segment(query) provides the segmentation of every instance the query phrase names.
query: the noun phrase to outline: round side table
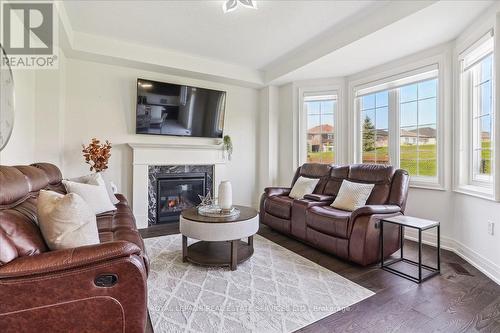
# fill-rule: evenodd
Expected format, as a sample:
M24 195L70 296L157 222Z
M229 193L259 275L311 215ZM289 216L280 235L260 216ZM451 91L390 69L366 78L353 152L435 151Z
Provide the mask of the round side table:
M182 235L182 253L184 262L188 261L195 264L207 266L229 266L231 270L236 270L238 264L250 258L254 251L253 246L253 236L257 233L259 226L259 220L257 211L251 207L239 206L234 206L241 211L238 217L209 217L198 214L196 207L182 211L180 218L180 232ZM199 240L201 240L187 247L187 237ZM248 238L248 242L241 241L242 238Z

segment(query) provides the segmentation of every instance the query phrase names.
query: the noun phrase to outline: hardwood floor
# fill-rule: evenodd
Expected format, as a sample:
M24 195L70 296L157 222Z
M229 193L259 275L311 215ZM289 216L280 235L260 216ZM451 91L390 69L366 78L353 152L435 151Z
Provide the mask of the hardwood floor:
M338 259L279 233L262 224L259 231L260 235L308 259L333 271L358 284L373 291L375 295L342 311L337 312L298 331L319 333L336 332L478 332L500 332L500 286L452 252L441 250L441 274L419 285L388 272L382 270L376 265L369 267L361 267ZM178 223L166 226L159 226L140 231L144 238L179 233ZM424 262L435 265L435 248L424 246ZM416 244L410 241L405 241L405 256L415 259L417 255ZM149 322L147 332L153 332Z

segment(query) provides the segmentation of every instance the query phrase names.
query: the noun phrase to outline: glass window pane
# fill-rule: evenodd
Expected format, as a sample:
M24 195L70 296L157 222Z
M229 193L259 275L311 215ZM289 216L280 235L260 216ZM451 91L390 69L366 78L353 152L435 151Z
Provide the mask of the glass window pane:
M321 104L321 113L324 114L333 114L335 101L331 100L326 100L328 101L322 101Z
M487 81L482 84L481 84L479 88L480 102L480 109L479 114L490 114L492 110L492 88L491 81Z
M435 98L429 98L431 99L419 100L418 103L418 123L421 124L433 124L437 122L437 99Z
M410 85L404 86L400 88L400 101L401 103L411 101L415 101L417 98L417 84L414 84Z
M401 129L400 140L400 167L408 171L410 175L417 175L418 166L417 165L417 159L418 155L417 150L417 141L416 137L417 127L411 127L409 128Z
M375 95L373 94L369 95L363 96L361 98L361 109L363 110L370 109L375 107Z
M484 59L483 60L481 63L481 76L480 81L483 82L487 80L491 80L492 76L492 55L490 55Z
M375 109L371 109L362 112L362 120L364 124L364 126L369 126L371 123L373 130L375 127Z
M320 124L320 115L308 114L307 117L307 132L310 133L321 133Z
M375 94L375 102L376 100L375 106L377 107L381 107L388 106L388 91L383 91Z
M478 163L477 167L478 167L477 173L484 175L491 175L491 150L487 149L483 149L485 150L480 150L476 151L476 152Z
M362 143L363 159L363 163L375 163L376 161L376 131L368 127L365 127L362 133Z
M471 145L473 150L472 153L473 158L470 165L472 169L472 181L491 182L494 142L492 141L493 135L492 114L494 114L492 92L493 80L492 73L492 56L491 54L469 70L472 78L472 89L468 92L472 99L472 116L471 120L472 124L472 139Z
M407 126L416 126L417 124L417 102L410 102L408 103L404 103L400 105L400 126L404 127Z
M324 133L332 133L334 130L334 115L332 114L322 114L321 117L321 121L322 125L321 132Z
M429 80L418 83L418 98L421 99L433 97L437 97L437 79L431 79L433 80Z
M319 114L320 112L320 102L316 101L307 101L309 102L305 102L307 113L308 114Z
M491 116L487 115L489 116L484 116L480 118L480 135L482 144L482 148L486 148L490 149L492 128L491 117ZM484 145L486 144L487 146Z
M307 127L307 162L324 163L334 163L335 156L334 155L335 140L334 129L334 113L336 106L336 100L318 100L316 101L309 101L304 103L306 107ZM312 106L312 112L310 107L310 106Z
M389 113L388 112L388 107L381 107L383 108L378 108L377 107L375 115L376 114L375 118L376 122L375 127L376 125L376 129L388 129L388 117Z

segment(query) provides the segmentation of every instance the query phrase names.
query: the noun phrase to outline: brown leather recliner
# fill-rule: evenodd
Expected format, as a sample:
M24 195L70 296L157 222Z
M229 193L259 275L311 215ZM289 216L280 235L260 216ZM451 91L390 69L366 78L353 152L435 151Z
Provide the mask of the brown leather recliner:
M143 241L136 228L134 216L124 196L116 195L119 200L116 211L97 215L97 222L101 244L62 250L50 251L45 243L37 223L36 202L39 190L48 189L64 193L59 169L51 164L40 163L30 166L0 166L0 332L7 332L140 332L144 331L147 319L147 279L148 261L145 255Z
M320 179L313 193L299 200L288 197L291 188L277 187L267 187L261 198L260 211L260 221L270 227L344 259L352 261L362 265L367 265L380 261L380 235L379 222L381 218L404 214L408 190L409 176L407 171L388 166L369 164L361 164L341 166L318 164L305 164L298 168L292 183L292 187L299 176ZM337 194L344 179L354 182L376 184L365 206L352 212L336 209L330 206ZM399 227L388 224L384 231L384 256L388 256L399 249Z

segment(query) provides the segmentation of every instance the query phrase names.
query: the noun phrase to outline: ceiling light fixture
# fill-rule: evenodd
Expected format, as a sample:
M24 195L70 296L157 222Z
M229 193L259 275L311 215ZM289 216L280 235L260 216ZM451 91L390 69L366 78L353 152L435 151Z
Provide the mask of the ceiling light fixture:
M256 1L252 0L225 0L223 4L223 9L224 13L228 13L234 11L238 6L239 3L243 6L248 8L257 9L257 6Z

